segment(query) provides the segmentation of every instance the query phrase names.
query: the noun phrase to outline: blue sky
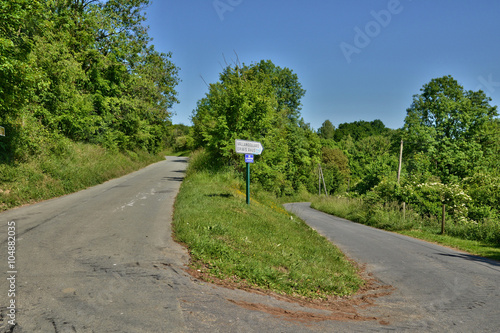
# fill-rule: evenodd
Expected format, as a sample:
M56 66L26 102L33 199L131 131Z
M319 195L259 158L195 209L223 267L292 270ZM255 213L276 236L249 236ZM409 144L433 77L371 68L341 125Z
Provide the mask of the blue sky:
M433 78L451 74L466 90L483 90L492 100L491 105L499 105L500 98L500 0L467 1L463 0L297 0L154 0L146 11L149 33L157 50L166 53L172 51L172 61L181 68L179 75L182 81L177 87L180 103L174 106L173 122L191 125L190 117L198 101L209 91L201 77L208 83L216 82L223 67L236 61L236 52L240 62L247 64L269 59L277 66L290 68L297 75L306 93L302 100L302 118L316 130L328 118L336 127L343 122L382 120L387 127L398 128L403 126L407 108L411 105L413 95L419 93L422 86Z

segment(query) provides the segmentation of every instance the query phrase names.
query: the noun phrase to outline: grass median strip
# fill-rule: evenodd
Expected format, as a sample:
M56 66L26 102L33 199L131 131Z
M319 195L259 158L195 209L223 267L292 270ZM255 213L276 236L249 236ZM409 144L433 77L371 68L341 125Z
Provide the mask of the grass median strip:
M175 238L187 246L191 254L193 268L208 274L214 278L230 280L234 282L283 294L313 298L324 298L349 295L357 291L364 282L360 277L357 270L338 249L299 219L291 216L265 194L257 194L251 204L247 205L239 182L231 172L221 173L198 172L190 174L183 183L176 202L174 220Z

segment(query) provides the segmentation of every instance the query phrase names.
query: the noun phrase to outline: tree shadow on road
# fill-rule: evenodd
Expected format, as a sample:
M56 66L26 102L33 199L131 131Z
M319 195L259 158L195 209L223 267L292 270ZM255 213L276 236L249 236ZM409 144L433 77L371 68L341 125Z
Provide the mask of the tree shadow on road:
M173 181L182 182L184 179L184 177L163 177L162 180Z
M495 260L482 257L465 253L461 254L461 253L454 254L446 253L437 253L437 255L449 257L465 259L466 260L481 263L500 268L500 261ZM494 270L499 270L500 272L500 269L496 269Z

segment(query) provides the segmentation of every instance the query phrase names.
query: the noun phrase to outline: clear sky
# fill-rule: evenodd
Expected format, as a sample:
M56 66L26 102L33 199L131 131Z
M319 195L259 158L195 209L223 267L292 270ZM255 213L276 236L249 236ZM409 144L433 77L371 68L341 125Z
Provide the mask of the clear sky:
M306 93L302 100L302 118L316 130L328 118L336 127L343 122L382 120L387 127L398 128L403 126L407 108L411 105L413 95L420 93L420 89L433 78L451 74L466 90L483 90L492 100L491 105L500 104L500 0L286 0L154 0L146 11L149 33L157 50L165 53L172 51L172 61L181 68L179 75L182 81L177 87L180 103L174 106L173 122L191 125L190 117L198 101L209 91L201 77L208 83L217 82L222 68L236 61L236 53L240 62L247 64L269 59L277 66L290 68L297 75Z

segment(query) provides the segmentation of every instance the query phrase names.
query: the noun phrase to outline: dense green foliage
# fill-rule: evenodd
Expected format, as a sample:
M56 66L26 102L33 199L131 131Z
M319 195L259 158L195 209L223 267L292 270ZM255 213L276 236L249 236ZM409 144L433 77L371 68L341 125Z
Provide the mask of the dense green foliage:
M330 214L378 228L392 231L459 249L477 255L493 259L500 260L500 224L490 221L481 224L463 223L454 223L452 217L446 220L446 233L441 235L441 226L433 219L417 213L412 206L407 205L405 210L402 204L394 203L383 203L372 200L368 197L362 198L328 197L315 197L312 201L312 207Z
M167 142L169 147L176 153L184 152L188 153L193 150L194 146L193 132L193 128L189 126L182 124L171 125L169 133L167 135Z
M370 215L380 205L395 203L397 208L404 202L423 218L431 220L437 231L441 218L443 205L445 205L449 227L447 232L463 238L492 242L500 242L500 182L500 162L498 158L500 145L500 129L497 108L488 104L491 100L481 91L466 91L450 75L432 80L421 89L422 93L414 96L413 102L407 111L404 128L400 130L388 130L379 121L342 124L334 132L333 139L323 139L322 145L342 149L348 157L351 181L349 197L358 197L367 204L365 212L360 208L360 214L369 214L361 221L368 223L374 217ZM401 140L403 140L402 172L401 181L397 182L398 157ZM324 123L319 135L326 132ZM399 223L395 218L393 228Z
M74 141L97 143L112 149L132 150L141 149L153 152L160 150L166 137L170 116L169 108L177 101L174 88L178 82L178 69L170 60L170 54L159 53L150 45L151 39L142 23L145 19L143 10L149 0L110 0L106 1L86 0L10 0L0 2L0 16L2 23L0 30L0 124L6 128L7 136L0 139L0 153L3 161L25 160L55 146L60 138L67 137Z
M104 182L110 179L122 176L165 158L162 154L151 154L145 151L129 152L122 152L112 151L95 144L81 143L76 143L66 138L62 138L58 143L57 151L45 152L27 162L10 164L6 163L0 164L0 211L72 193Z
M414 177L426 177L426 174L437 176L445 183L456 182L472 176L478 172L487 170L494 166L499 166L498 155L493 155L485 144L485 129L495 125L494 118L498 113L496 108L489 105L490 99L482 92L465 91L451 76L447 76L432 80L421 89L422 93L414 96L412 105L407 111L407 116L405 120L405 139L408 143L406 155L409 162L408 169ZM498 131L498 120L496 123Z
M323 123L322 127L317 132L322 138L322 159L324 167L331 173L331 169L337 169L342 172L340 178L335 171L331 177L338 178L337 185L329 188L331 194L354 190L358 194L364 194L380 182L384 177L388 178L395 177L398 161L397 156L399 148L395 143L400 135L399 131L389 129L379 119L371 122L359 121L351 123L342 123L328 139L323 136L327 122ZM333 159L328 156L334 151L340 156L346 156ZM340 141L334 138L341 138Z
M370 122L364 121L357 121L350 123L343 123L339 125L337 130L334 131L334 136L333 136L336 141L341 141L349 136L354 140L357 141L370 136L381 135L389 134L387 133L391 131L387 128L386 128L382 121L378 119Z
M500 162L498 155L500 144L500 131L497 108L488 104L491 100L481 91L466 91L450 76L432 80L421 89L422 93L414 96L413 103L407 111L404 130L404 138L407 142L404 152L406 164L406 175L402 190L397 197L407 202L418 203L422 213L435 216L436 205L446 204L457 222L476 223L492 219L498 221L500 216L498 201L498 181L500 173ZM424 203L429 200L435 204ZM436 199L426 199L432 196Z
M251 65L228 67L221 73L219 82L211 84L205 98L200 100L193 115L195 145L206 149L213 159L224 165L231 165L242 171L245 163L235 152L235 139L260 141L263 145L265 153L257 158L251 174L257 179L264 188L279 194L290 194L310 183L312 172L319 160L320 142L316 134L300 117L300 98L306 93L301 87L296 74L287 68L281 68L268 61L262 61Z
M242 174L245 160L235 152L234 139L259 140L265 148L252 167L253 183L279 196L304 192L317 193L320 163L328 194L362 198L373 204L406 202L421 216L437 221L442 205L446 205L449 219L466 230L500 224L500 122L497 109L483 91L466 91L451 75L434 79L424 85L407 110L404 127L396 130L388 128L379 120L344 123L336 127L327 119L316 132L301 117L301 98L306 94L296 74L289 68L281 68L269 60L246 65L227 66L220 75L218 82L210 84L206 96L199 100L192 117L193 126L170 125L170 109L177 101L175 88L178 83L178 68L170 61L171 55L156 51L144 25L144 9L150 0L13 0L0 2L0 123L8 135L0 138L0 163L11 165L65 155L68 141L97 144L114 151L138 151L159 152L168 140L171 149L179 153L201 147L205 149L208 159L217 163L217 168L230 167ZM396 182L401 141L403 145L401 181ZM479 231L476 237L486 237Z
M500 123L496 106L489 105L490 100L482 91L467 91L450 76L434 79L425 84L408 109L404 127L396 130L387 128L380 120L344 123L335 128L330 120L326 120L315 134L300 117L300 99L304 94L297 77L291 70L278 67L267 60L248 66L227 67L220 76L220 81L211 85L206 97L201 100L193 114L194 146L206 148L211 159L242 172L244 164L243 157L235 155L234 139L245 139L263 142L264 151L252 168L252 178L265 189L280 195L289 195L306 189L312 193L318 193L318 162L321 166L328 193L361 198L374 205L394 203L399 207L403 202L410 205L415 212L437 224L445 204L450 222L472 234L470 225L479 230L489 224L489 233L474 232L477 239L499 240L496 229L500 222L500 159ZM397 182L400 147L403 141L401 181Z

